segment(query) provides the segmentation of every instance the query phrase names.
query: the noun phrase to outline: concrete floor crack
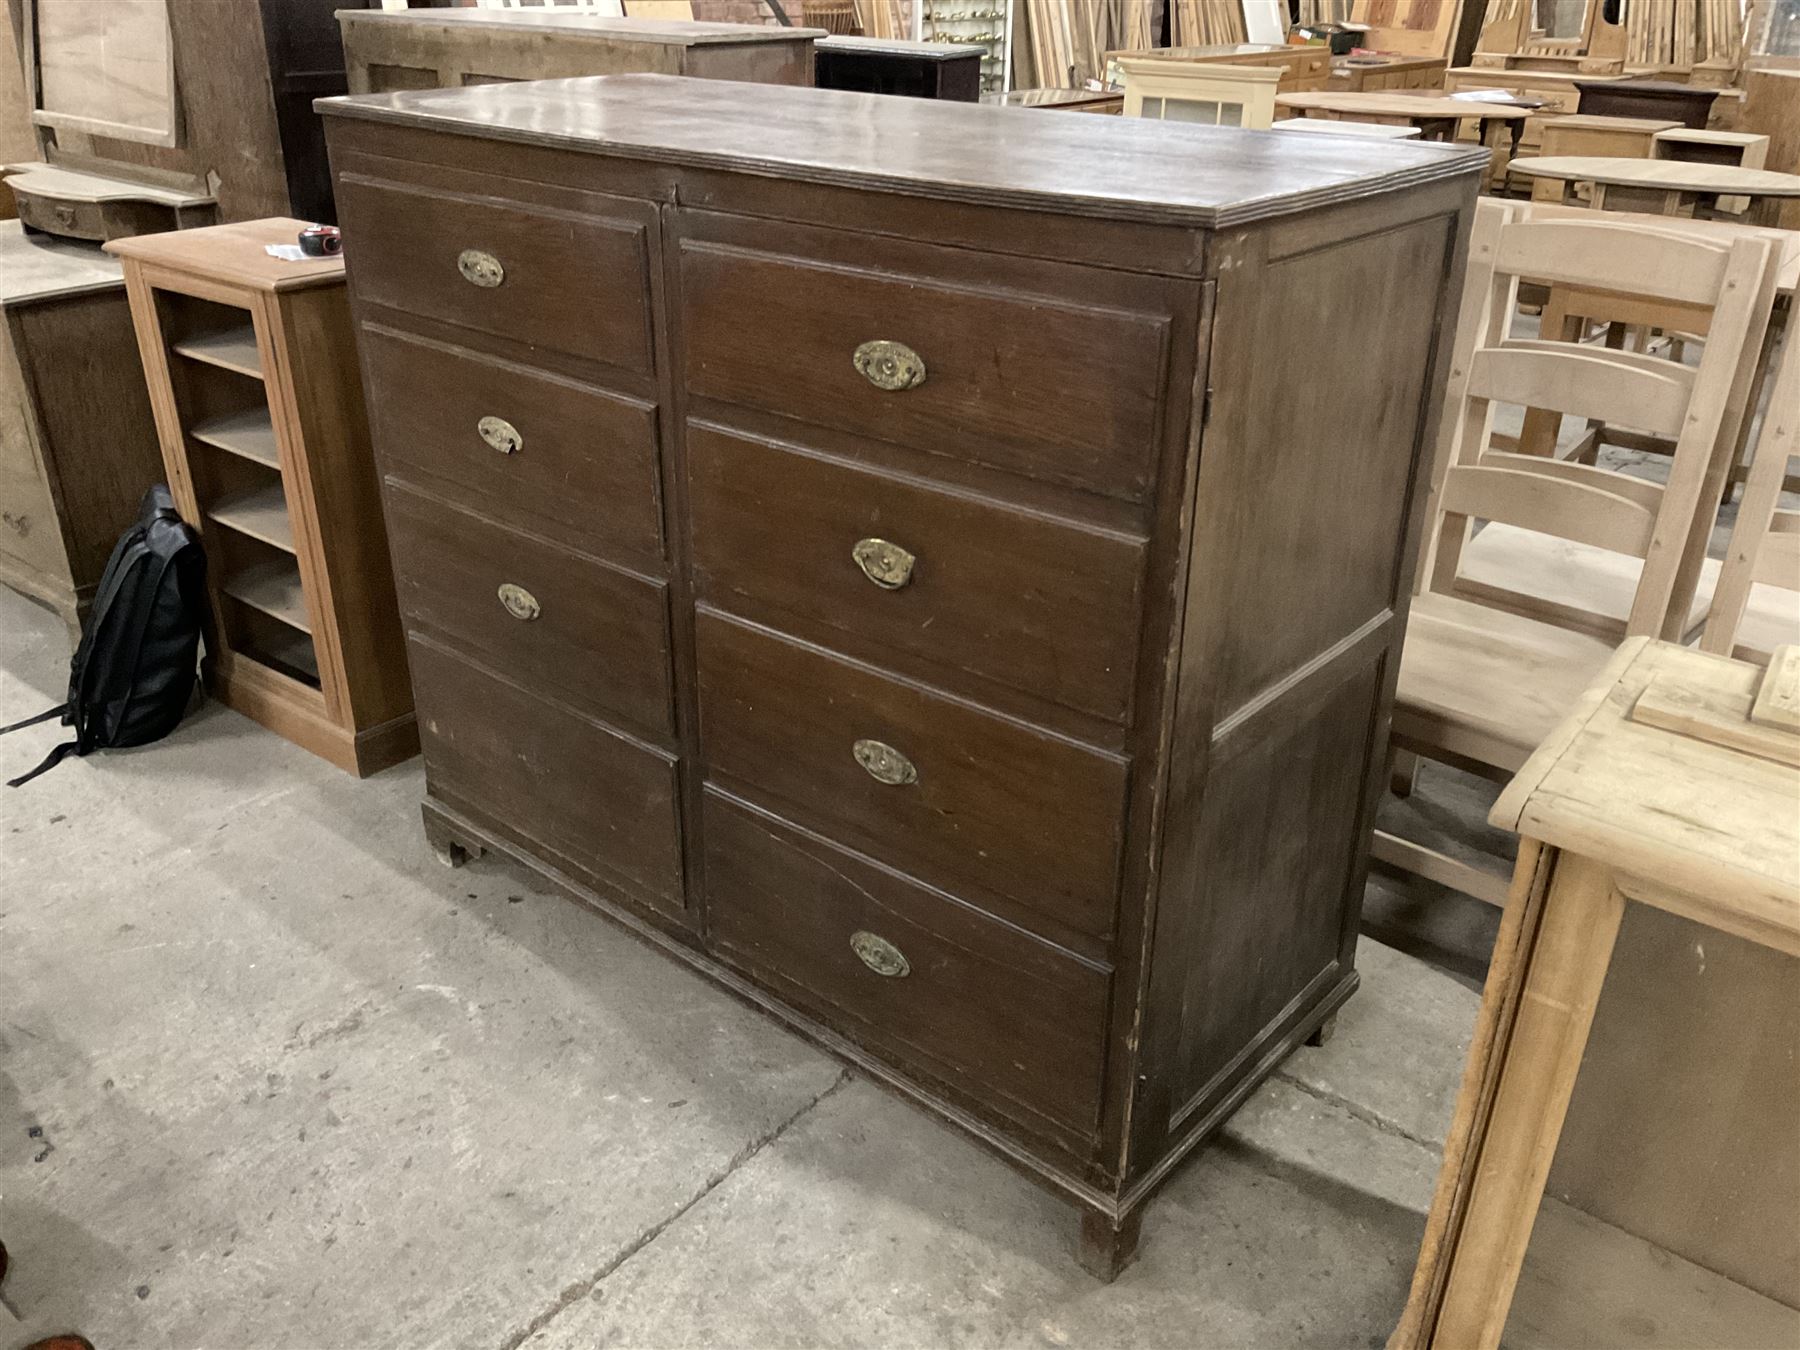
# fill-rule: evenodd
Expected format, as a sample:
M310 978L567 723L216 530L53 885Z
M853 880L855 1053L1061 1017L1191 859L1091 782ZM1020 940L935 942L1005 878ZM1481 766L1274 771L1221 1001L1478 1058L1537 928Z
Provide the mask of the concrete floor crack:
M667 1215L643 1230L618 1250L604 1265L591 1275L565 1288L553 1303L501 1343L499 1350L516 1350L565 1311L591 1295L600 1284L703 1200L737 1170L749 1162L807 1114L844 1087L852 1078L851 1072L844 1068L828 1086L770 1129L748 1142L718 1170L707 1177L698 1189Z
M1422 1138L1363 1106L1334 1092L1314 1086L1278 1068L1271 1077L1319 1101L1342 1110L1354 1119L1379 1131L1408 1141L1436 1153L1441 1153L1444 1141Z

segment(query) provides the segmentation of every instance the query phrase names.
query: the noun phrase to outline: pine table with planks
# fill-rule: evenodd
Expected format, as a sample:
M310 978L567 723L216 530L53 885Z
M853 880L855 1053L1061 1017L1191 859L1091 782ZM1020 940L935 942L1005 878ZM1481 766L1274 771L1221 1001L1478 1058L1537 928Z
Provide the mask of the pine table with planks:
M1501 794L1489 820L1521 834L1521 846L1408 1303L1388 1350L1493 1350L1500 1342L1627 901L1646 904L1791 955L1800 956L1800 646L1779 648L1768 668L1641 637L1624 643L1601 676Z
M1719 197L1751 199L1745 219L1748 224L1775 226L1782 200L1800 198L1800 175L1726 165L1655 159L1574 156L1522 157L1511 162L1508 172L1533 179L1561 182L1567 194L1578 184L1591 184L1593 208L1678 217L1695 215L1696 206L1716 207Z

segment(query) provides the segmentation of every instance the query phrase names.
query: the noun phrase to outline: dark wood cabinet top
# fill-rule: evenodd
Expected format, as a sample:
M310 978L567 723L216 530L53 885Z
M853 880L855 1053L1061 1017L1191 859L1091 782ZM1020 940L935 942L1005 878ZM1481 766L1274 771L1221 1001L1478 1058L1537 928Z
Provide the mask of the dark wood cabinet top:
M1123 118L1050 118L1024 110L893 98L852 92L631 74L322 99L316 105L322 113L623 157L1005 207L1215 228L1478 173L1487 151L1400 142L1307 137Z
M817 40L816 49L863 54L885 54L917 60L945 61L985 55L989 49L979 44L916 41L899 39L863 37L846 35L831 35Z
M420 10L363 10L340 14L340 21L420 26L441 24L555 32L557 40L590 37L679 46L694 46L764 42L786 42L827 36L823 29L746 24L624 18L558 9L502 10L482 8L432 9Z

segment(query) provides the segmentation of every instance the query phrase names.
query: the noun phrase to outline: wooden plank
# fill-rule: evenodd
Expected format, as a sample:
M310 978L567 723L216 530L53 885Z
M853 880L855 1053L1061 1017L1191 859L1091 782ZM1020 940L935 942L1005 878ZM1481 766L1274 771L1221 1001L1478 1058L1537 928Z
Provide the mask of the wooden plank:
M1634 705L1631 719L1726 748L1800 767L1800 733L1759 724L1750 719L1758 685L1766 682L1757 670L1747 666L1730 673L1742 677L1742 687L1728 688L1721 682L1697 684L1667 669L1657 672Z
M283 560L257 564L226 579L222 588L227 595L308 634L312 632L299 571L293 562Z
M1781 729L1791 733L1800 733L1800 645L1786 645L1775 650L1755 697L1749 716L1751 721L1761 726Z
M262 368L253 327L247 323L241 327L220 332L203 334L175 343L174 350L183 356L258 379L262 378Z
M1511 882L1507 874L1468 863L1385 831L1375 830L1371 849L1372 863L1423 878L1499 908L1505 905Z
M281 482L223 496L209 510L208 517L240 532L291 553L295 552L294 535Z
M191 427L188 432L194 439L270 467L280 469L280 455L269 410L265 407L206 420Z

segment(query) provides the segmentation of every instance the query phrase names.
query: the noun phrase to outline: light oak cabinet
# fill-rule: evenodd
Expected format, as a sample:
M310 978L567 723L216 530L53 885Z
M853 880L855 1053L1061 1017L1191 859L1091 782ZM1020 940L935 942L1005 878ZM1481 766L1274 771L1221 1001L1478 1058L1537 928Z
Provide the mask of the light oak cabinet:
M279 218L116 240L107 249L122 257L168 480L183 517L199 534L207 556L211 610L204 671L210 691L221 701L349 771L365 776L417 753L417 733L340 257L287 263L266 255L265 244L291 243L304 222Z

